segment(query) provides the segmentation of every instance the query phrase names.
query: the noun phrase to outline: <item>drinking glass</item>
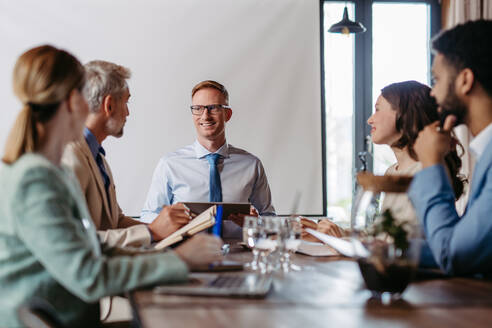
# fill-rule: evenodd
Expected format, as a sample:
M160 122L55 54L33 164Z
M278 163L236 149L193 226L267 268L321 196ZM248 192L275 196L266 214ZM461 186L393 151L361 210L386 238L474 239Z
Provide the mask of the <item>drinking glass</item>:
M271 216L262 217L262 224L259 230L259 237L256 246L260 253L259 268L261 273L269 273L276 270L278 267L278 258L276 250L278 249L279 237L279 229L278 218Z
M302 269L300 267L292 263L291 257L297 250L300 245L301 241L302 226L299 217L288 217L283 220L282 225L282 239L283 246L282 263L282 268L284 272L296 271L300 271Z
M254 271L258 270L259 248L255 247L260 236L261 224L261 219L254 217L250 216L246 216L244 220L243 231L243 242L252 250L253 258L251 262L245 264L245 267L249 268Z

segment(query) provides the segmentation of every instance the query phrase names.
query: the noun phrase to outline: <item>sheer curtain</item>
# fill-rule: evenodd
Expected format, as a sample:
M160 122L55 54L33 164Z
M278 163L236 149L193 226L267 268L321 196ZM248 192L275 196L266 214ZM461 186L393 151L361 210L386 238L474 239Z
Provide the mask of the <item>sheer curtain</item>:
M488 0L441 0L442 10L442 28L447 29L451 28L458 24L473 20L482 19L492 19L492 1ZM464 211L467 201L472 172L475 163L473 158L469 152L469 143L471 139L471 135L466 126L462 125L454 129L456 135L463 146L464 152L462 159L463 163L461 173L468 179L468 183L465 189L465 193L456 204L457 206L458 212L462 213Z
M461 23L471 20L476 20L481 18L488 19L492 18L492 1L488 0L442 0L443 16L442 23L443 21L443 28L449 28Z

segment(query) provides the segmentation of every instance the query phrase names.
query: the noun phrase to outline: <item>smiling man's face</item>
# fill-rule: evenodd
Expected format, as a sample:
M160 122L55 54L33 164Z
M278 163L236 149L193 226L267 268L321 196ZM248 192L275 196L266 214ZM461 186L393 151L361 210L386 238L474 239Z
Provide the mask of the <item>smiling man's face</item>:
M206 139L212 141L221 138L225 138L225 124L231 117L232 113L231 109L221 109L219 113L213 114L207 109L203 111L202 115L192 115L198 138ZM220 91L213 88L205 88L197 91L192 98L192 105L202 105L202 106L218 104L223 105L227 105L226 99Z

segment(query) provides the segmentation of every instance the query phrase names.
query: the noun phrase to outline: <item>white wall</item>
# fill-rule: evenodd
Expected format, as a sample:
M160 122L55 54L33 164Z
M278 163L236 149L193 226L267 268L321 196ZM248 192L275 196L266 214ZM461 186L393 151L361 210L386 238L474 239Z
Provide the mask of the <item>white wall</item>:
M224 84L229 90L233 116L227 127L228 142L252 152L262 160L268 176L277 213L289 213L297 190L302 194L298 211L305 214L322 214L321 108L320 97L319 0L158 0L136 1L83 0L78 1L50 0L0 0L0 94L2 101L0 125L0 149L2 153L7 134L20 107L11 90L11 74L16 58L25 50L38 44L49 43L72 52L84 63L94 59L109 60L132 69L130 115L122 139L109 138L103 143L114 175L120 205L127 215L138 215L146 195L154 167L163 154L194 141L194 130L189 111L191 87L201 80L214 79Z

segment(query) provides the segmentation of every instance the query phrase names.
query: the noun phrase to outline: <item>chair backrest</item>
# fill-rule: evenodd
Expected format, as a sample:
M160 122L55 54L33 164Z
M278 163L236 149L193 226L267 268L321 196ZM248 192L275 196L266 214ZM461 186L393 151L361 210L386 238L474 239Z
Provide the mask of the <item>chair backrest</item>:
M19 319L26 327L31 328L65 328L65 327L58 318L54 309L46 300L35 298L30 301L20 306L17 311L18 313Z

